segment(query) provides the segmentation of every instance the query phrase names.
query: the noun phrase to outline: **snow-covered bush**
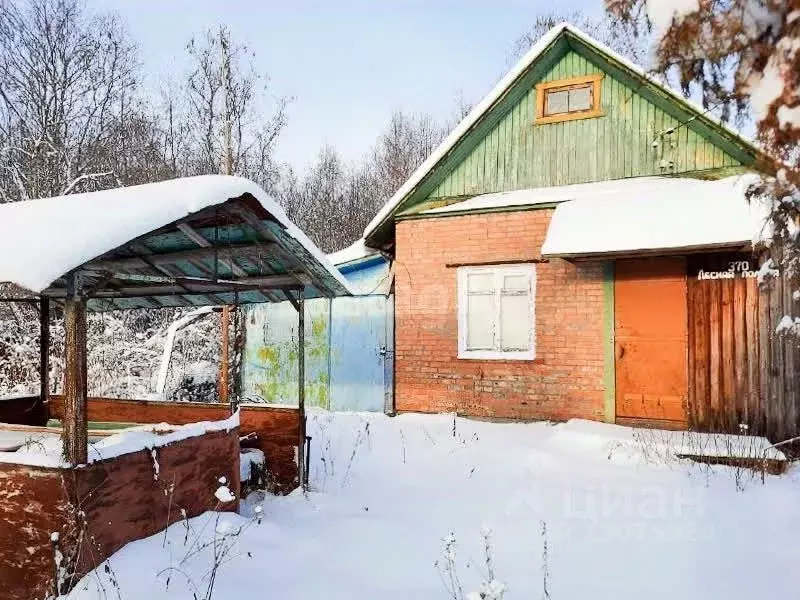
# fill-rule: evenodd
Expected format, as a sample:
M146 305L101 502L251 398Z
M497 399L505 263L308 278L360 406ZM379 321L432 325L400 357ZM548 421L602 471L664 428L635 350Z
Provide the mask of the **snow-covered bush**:
M155 380L163 350L166 331L169 325L185 313L187 309L161 309L124 311L88 315L87 324L87 362L89 393L94 396L128 398L155 398ZM217 400L216 380L220 350L219 317L213 312L182 330L175 343L167 379L166 398L207 402ZM0 309L0 395L38 394L39 344L39 318L37 306L23 303L2 303ZM51 314L51 374L51 393L61 391L63 375L63 318L55 308Z

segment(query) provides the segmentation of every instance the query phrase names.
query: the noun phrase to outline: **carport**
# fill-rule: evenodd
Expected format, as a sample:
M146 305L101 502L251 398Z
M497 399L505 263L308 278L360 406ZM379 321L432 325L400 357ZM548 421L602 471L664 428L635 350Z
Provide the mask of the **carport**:
M299 313L299 381L304 381L304 300L311 297L336 297L350 294L347 283L321 252L287 217L282 209L259 186L245 179L227 176L201 176L90 193L0 205L0 281L16 284L19 293L3 295L2 302L34 302L40 306L41 324L40 394L26 410L46 414L50 385L48 379L49 314L53 304L63 307L65 322L65 378L63 406L63 431L64 457L74 466L88 461L86 314L94 312L141 308L220 306L289 300ZM301 424L298 443L298 473L303 482L305 428L304 423L304 385L298 385L298 404Z

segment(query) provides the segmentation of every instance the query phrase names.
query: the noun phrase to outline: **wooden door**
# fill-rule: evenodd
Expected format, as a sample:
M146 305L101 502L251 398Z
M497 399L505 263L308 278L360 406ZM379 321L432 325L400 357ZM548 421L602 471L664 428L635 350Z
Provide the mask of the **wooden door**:
M656 258L621 260L617 261L615 271L615 360L616 382L616 416L618 420L637 419L685 423L688 388L687 377L687 316L686 263L683 257L660 257Z

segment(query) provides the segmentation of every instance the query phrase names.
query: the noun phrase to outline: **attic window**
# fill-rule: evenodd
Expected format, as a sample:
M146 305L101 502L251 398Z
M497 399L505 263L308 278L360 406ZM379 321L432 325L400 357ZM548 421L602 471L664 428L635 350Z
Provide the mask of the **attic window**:
M543 124L602 116L601 105L601 88L602 74L578 77L541 83L536 86L537 94L537 105L536 124Z

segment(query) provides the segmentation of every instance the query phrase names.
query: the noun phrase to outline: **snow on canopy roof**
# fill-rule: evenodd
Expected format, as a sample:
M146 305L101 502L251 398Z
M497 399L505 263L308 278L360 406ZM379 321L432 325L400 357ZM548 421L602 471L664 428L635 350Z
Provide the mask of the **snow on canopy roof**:
M544 257L583 257L607 254L633 254L644 252L710 248L745 248L760 236L766 214L746 198L746 189L758 176L744 175L713 181L679 178L644 178L571 186L573 198L558 205L553 214L541 252ZM543 190L542 197L556 197L559 187Z
M205 175L81 194L9 203L0 205L0 281L11 282L37 293L73 269L132 240L199 211L248 194L255 198L268 213L284 227L286 234L301 244L341 287L349 293L347 282L316 245L288 219L282 208L266 192L253 182L240 177L217 175Z
M412 174L379 211L364 230L364 237L368 239L395 210L403 200L476 124L481 118L505 93L510 86L546 51L559 35L565 32L570 33L588 45L598 50L636 75L657 86L672 98L712 123L747 146L752 146L752 142L693 102L683 97L654 77L636 64L571 24L564 22L553 27L540 38L530 49L498 82L494 87L463 119L431 154Z

